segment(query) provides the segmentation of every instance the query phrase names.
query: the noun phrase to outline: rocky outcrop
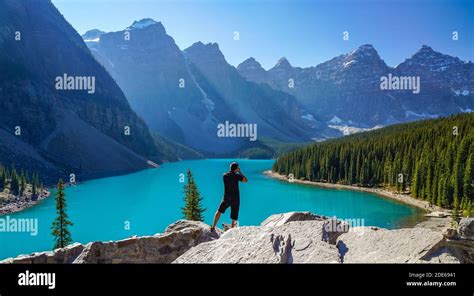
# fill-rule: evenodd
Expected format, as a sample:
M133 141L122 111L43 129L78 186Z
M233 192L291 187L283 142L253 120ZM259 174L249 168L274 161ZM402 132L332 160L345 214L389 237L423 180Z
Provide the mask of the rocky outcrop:
M64 248L46 252L34 253L30 255L21 255L15 258L10 258L0 261L0 263L5 264L52 264L71 263L81 254L85 247L84 245L78 243L74 243Z
M232 229L224 233L219 240L201 244L191 249L177 259L174 263L336 263L340 262L339 253L335 246L326 241L329 236L326 229L327 220L308 220L302 221L287 222L281 225L273 226L257 226L243 227Z
M394 230L390 230L373 227L354 227L349 232L340 236L337 241L337 246L341 252L344 263L415 263L425 256L435 246L444 240L442 233L422 228L407 228Z
M289 222L298 221L303 221L312 220L323 221L327 219L324 216L316 215L309 212L290 212L286 213L276 214L270 216L261 223L261 226L268 226L272 227L279 226L283 225Z
M462 218L459 224L458 230L459 234L462 239L474 240L474 218Z
M0 262L3 263L26 263L30 264L53 263L170 263L192 247L198 244L219 238L219 231L211 233L208 225L201 222L189 221L178 221L168 227L163 234L157 234L153 236L133 237L118 241L102 242L92 242L85 245L76 243L65 248L49 252L35 253L31 255L8 259Z
M474 263L474 241L467 239L472 228L472 218L461 221L459 228L450 230L448 235L439 231L420 227L391 230L374 227L359 227L349 228L348 223L307 212L291 212L270 216L258 226L245 226L228 230L224 233L218 229L212 233L209 226L201 222L181 220L171 225L163 233L151 236L133 237L118 241L102 242L92 242L85 245L77 243L62 249L7 259L0 263L176 263L400 263Z

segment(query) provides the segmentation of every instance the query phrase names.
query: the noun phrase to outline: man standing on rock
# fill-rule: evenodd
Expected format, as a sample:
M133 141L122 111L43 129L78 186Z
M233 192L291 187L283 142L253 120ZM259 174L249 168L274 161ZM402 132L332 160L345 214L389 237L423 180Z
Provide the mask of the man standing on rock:
M232 224L231 227L234 228L237 224L240 203L239 182L248 182L248 180L242 173L237 162L232 162L230 165L230 170L223 175L224 189L224 196L222 200L218 209L215 214L213 224L211 227L211 231L214 231L219 219L221 215L225 213L226 209L229 207L231 208L231 212L230 216L232 220Z

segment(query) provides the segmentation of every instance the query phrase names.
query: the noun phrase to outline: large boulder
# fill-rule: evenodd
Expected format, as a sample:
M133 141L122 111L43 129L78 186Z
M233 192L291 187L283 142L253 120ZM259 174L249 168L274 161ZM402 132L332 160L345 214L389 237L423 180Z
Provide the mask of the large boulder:
M327 221L308 220L309 221L301 221L289 222L276 226L259 226L243 227L231 229L226 232L217 240L210 242L204 243L192 248L181 256L176 259L173 263L339 263L339 253L336 246L327 242L325 226L327 225Z
M325 216L316 215L309 212L287 212L289 213L274 214L269 217L263 221L260 225L268 227L275 227L282 226L291 222L316 221L322 221L324 227L321 228L323 240L330 243L335 244L336 240L339 235L348 231L349 229L349 224L341 221L334 218L329 218Z
M268 227L280 226L285 224L289 222L298 221L306 221L310 220L323 221L327 219L326 217L318 215L313 214L310 212L289 212L287 213L283 213L271 215L260 224L262 226L270 226Z
M343 263L413 263L417 262L439 246L444 240L443 235L439 232L423 228L408 228L392 230L374 227L354 227L349 232L341 235L337 240L337 246L339 249Z
M458 259L460 255L459 253L446 246L443 246L438 249L437 249L420 259L417 263L463 263L462 261Z
M218 232L211 232L209 226L201 222L183 220L170 225L163 234L159 234L152 236L134 237L119 241L103 242L95 242L87 244L84 250L73 263L170 263L189 249L201 243L213 240L219 238Z
M462 218L459 224L458 228L458 232L461 238L463 239L474 240L474 218Z

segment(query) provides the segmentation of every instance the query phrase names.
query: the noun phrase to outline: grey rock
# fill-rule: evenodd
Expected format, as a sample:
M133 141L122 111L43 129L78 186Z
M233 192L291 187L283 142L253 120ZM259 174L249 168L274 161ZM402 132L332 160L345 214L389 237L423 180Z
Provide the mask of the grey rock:
M115 242L95 242L87 244L84 250L73 263L170 263L190 248L204 242L210 241L219 238L219 232L211 232L208 225L201 222L183 220L170 225L164 233L151 236L139 237L135 237Z
M393 230L371 227L356 227L351 229L348 233L343 234L338 238L337 243L338 248L345 250L342 259L344 263L415 263L421 259L444 240L443 235L439 232L434 231L422 228L408 228Z
M168 226L164 233L151 236L133 237L117 241L103 242L92 242L85 245L76 243L65 248L47 252L35 253L4 260L0 263L36 264L53 263L474 263L474 240L464 239L458 235L443 235L442 232L420 227L391 230L375 227L357 227L349 229L346 223L307 212L291 212L269 216L260 226L247 226L231 229L224 233L218 229L212 233L209 226L201 222L181 220ZM468 237L470 221L465 219L463 234Z
M474 218L462 218L459 224L458 228L458 232L461 238L463 239L474 240Z
M296 221L273 227L267 226L261 226L243 227L232 229L224 233L219 240L201 244L196 247L192 248L172 263L339 263L339 252L335 246L325 241L325 229L326 221L308 220L306 221Z
M447 247L441 247L432 253L419 260L417 263L461 263L461 262L458 258L459 254L455 254L456 252Z
M16 258L10 258L0 262L4 264L9 263L44 264L45 263L170 263L186 251L192 247L203 242L211 241L219 238L220 230L210 233L209 226L201 222L191 221L178 221L168 227L165 233L152 236L133 237L118 241L102 242L92 242L85 245L77 243L64 248L52 251L20 256Z
M262 226L267 226L271 227L280 226L293 221L304 221L313 220L322 221L327 219L326 217L318 215L313 214L309 212L287 212L289 213L284 213L276 214L272 215L259 224Z
M15 258L10 258L0 261L0 264L39 264L62 263L72 263L76 257L78 257L84 249L84 245L79 243L75 243L65 247L61 249L57 249L53 251L34 253L30 255L21 255Z

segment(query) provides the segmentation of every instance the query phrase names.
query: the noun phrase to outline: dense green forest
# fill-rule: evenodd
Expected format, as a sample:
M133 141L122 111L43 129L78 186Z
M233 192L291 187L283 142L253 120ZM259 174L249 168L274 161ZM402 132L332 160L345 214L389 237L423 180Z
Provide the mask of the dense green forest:
M447 208L463 210L463 215L470 215L474 194L474 113L467 113L439 119L422 121L396 125L369 132L362 133L314 144L279 157L273 167L273 171L286 175L293 174L294 178L322 182L326 182L369 187L381 187L411 194L415 198L426 200L433 204Z

